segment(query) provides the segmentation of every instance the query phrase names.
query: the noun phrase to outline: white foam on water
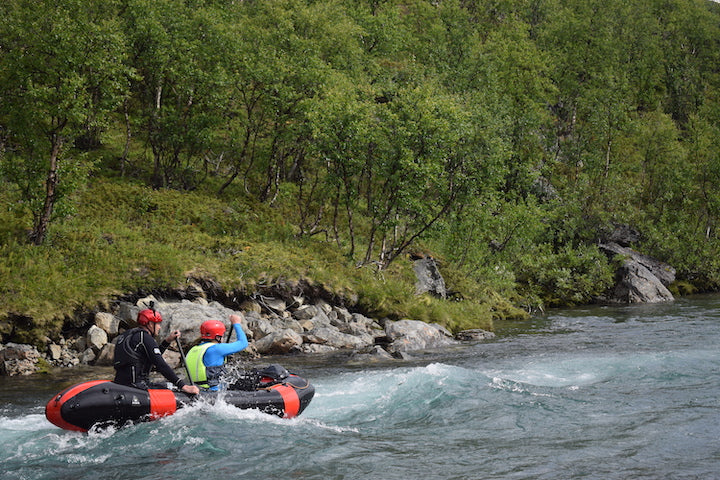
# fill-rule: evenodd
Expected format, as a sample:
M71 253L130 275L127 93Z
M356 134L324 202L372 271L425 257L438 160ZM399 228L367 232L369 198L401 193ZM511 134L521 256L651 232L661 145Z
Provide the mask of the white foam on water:
M40 414L31 414L13 418L7 417L0 417L0 434L1 436L3 431L40 431L52 426L45 416Z

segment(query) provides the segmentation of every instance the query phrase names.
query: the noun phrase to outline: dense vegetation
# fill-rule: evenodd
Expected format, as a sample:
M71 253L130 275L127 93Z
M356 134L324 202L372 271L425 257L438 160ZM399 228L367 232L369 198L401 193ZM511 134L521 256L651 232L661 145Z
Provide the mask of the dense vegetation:
M595 246L616 225L628 225L642 233L639 249L673 265L687 289L716 290L720 284L717 226L720 216L720 5L706 0L435 0L244 0L5 0L0 6L0 262L1 331L4 340L36 341L45 333L55 334L68 317L124 293L170 289L190 280L212 281L226 291L248 296L260 286L306 280L370 313L439 321L453 328L491 325L492 319L518 313L505 299L526 310L588 302L611 284L612 264ZM452 299L415 298L408 254L431 254L441 261Z

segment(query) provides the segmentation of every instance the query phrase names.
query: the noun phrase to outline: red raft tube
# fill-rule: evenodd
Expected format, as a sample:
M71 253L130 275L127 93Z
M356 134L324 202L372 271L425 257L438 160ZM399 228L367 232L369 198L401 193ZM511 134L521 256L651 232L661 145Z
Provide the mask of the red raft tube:
M46 405L45 412L47 419L56 426L68 430L85 432L94 426L121 426L127 424L154 420L173 414L179 409L202 400L212 404L220 399L224 402L242 409L255 409L285 418L292 418L303 412L314 396L314 387L304 379L292 373L279 383L263 377L254 390L228 390L220 392L202 392L196 396L190 396L180 391L165 389L154 389L144 390L117 384L107 380L93 380L71 386L54 396Z

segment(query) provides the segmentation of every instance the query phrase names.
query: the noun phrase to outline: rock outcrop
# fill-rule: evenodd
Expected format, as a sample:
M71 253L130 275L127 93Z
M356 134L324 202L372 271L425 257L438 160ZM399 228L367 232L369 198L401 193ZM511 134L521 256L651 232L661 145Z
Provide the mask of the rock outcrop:
M439 270L437 263L434 258L428 256L414 260L413 269L417 279L416 286L416 294L429 293L440 298L446 298L447 292L444 280Z
M674 297L667 287L675 281L675 269L670 266L651 257L642 254L628 247L622 246L613 242L599 245L610 257L620 256L623 262L616 272L616 284L609 298L610 302L623 303L655 303L667 301L672 301Z

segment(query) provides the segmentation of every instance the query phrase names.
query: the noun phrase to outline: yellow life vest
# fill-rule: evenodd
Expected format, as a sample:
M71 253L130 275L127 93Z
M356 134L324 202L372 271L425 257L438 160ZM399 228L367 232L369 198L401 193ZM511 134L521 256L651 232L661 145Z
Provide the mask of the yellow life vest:
M186 361L191 380L200 388L210 388L210 385L208 384L207 369L203 361L203 357L208 348L214 344L211 342L205 342L205 343L192 347L186 355Z

